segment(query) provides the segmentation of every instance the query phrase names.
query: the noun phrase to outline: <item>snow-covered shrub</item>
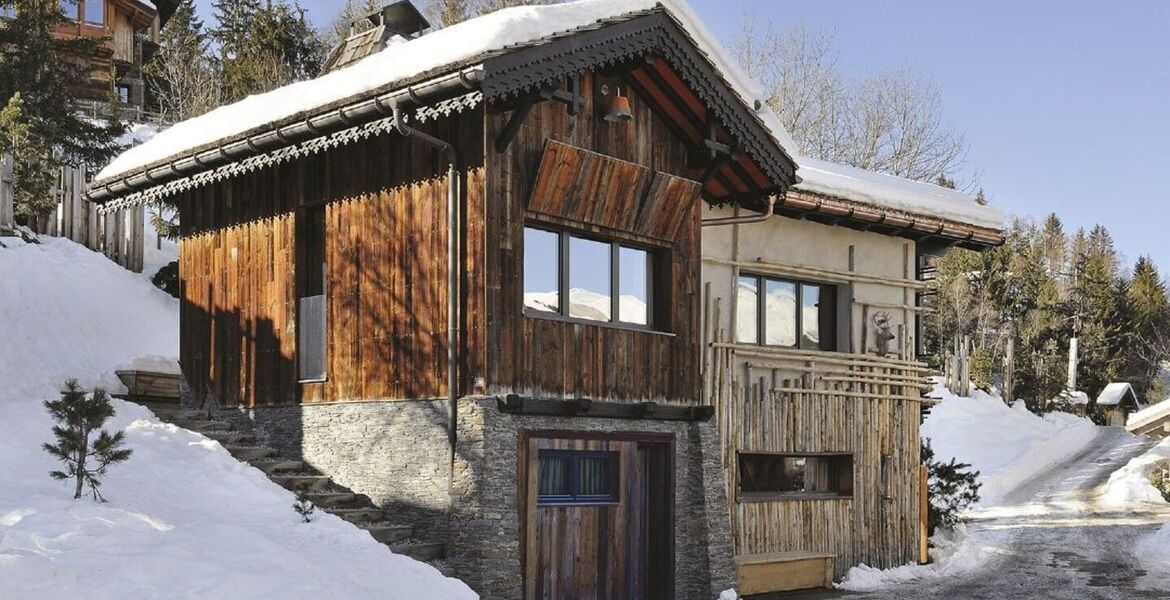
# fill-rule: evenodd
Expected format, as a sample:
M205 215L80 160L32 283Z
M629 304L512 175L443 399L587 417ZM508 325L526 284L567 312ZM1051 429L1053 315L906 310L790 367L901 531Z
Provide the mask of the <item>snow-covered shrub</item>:
M957 462L953 457L949 462L935 461L929 438L922 443L921 457L928 470L928 535L933 535L937 527L950 527L962 521L962 512L980 499L979 491L981 486L978 480L979 471L973 471L970 464Z
M131 449L124 447L124 433L120 431L112 434L101 427L115 414L110 398L104 389L98 388L88 396L75 379L68 379L60 400L45 400L44 404L51 416L59 423L52 428L57 444L43 443L43 449L66 465L65 471L53 471L49 474L57 480L76 479L74 500L80 498L86 485L90 487L94 500L104 502L99 490L102 477L110 465L126 461L132 453ZM91 444L90 435L96 431L98 436Z

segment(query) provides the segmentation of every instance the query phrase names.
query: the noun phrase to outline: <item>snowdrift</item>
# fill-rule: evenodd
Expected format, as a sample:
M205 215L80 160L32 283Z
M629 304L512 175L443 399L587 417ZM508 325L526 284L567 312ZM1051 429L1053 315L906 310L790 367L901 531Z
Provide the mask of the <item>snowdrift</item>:
M1103 503L1114 506L1131 508L1142 505L1165 505L1166 501L1158 490L1151 484L1149 477L1159 465L1170 461L1170 438L1166 438L1145 453L1133 459L1123 467L1113 473L1105 484L1101 499Z
M0 473L0 597L27 600L73 598L107 600L280 598L284 600L336 598L373 599L462 599L476 596L464 583L444 577L433 567L390 552L366 533L332 515L318 513L311 524L302 524L292 509L294 495L269 481L262 473L235 460L219 444L200 435L158 421L146 408L116 401L117 414L107 426L126 431L127 445L135 451L129 462L110 469L103 488L108 504L72 500L71 484L50 479L47 472L59 467L39 446L51 439L50 420L40 401L55 395L63 378L76 375L87 386L104 384L116 389L112 370L145 355L147 362L164 362L177 354L177 302L139 276L70 241L49 238L42 244L0 249Z
M942 401L931 410L921 429L922 438L930 438L938 460L956 459L970 464L980 472L982 506L992 506L1003 500L1006 494L1049 467L1080 452L1090 444L1099 429L1089 420L1066 413L1054 412L1041 416L1029 412L1020 401L1009 407L998 397L976 390L967 398L958 397L937 382L932 396Z

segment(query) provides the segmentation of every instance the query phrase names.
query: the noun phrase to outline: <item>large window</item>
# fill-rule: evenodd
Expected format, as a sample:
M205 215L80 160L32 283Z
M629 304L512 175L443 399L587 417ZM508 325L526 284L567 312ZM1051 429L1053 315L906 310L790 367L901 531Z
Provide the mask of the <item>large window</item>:
M811 350L836 350L837 324L837 286L788 280L752 275L744 275L739 278L736 299L736 338L739 343L757 344Z
M619 480L618 451L540 450L539 458L538 504L591 503L610 503L619 501L618 486Z
M64 15L71 20L77 20L80 8L78 0L60 0L60 6L61 10Z
M651 327L652 257L649 251L620 243L535 227L524 227L524 306L526 311L554 314L574 319L617 323L641 327Z
M853 488L853 462L851 454L812 454L806 455L790 454L740 453L738 457L740 498L744 500L784 498L852 496Z

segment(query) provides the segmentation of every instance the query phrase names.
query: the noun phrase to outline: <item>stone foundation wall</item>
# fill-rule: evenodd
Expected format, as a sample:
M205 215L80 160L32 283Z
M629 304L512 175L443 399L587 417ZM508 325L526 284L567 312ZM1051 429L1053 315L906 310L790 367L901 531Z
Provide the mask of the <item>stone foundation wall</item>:
M679 600L711 600L722 590L734 587L733 547L715 424L571 417L517 416L499 412L495 399L465 399L459 406L459 448L455 469L449 560L456 574L487 600L522 598L522 583L517 498L518 433L523 429L573 431L670 433L675 435L676 570L675 579Z
M442 537L449 500L450 456L447 429L447 400L392 401L318 404L256 408L249 411L229 413L240 429L250 428L260 445L276 448L283 456L300 459L354 492L365 495L387 511L388 519L415 526L420 534L437 539Z
M446 400L365 402L273 407L226 413L242 429L251 428L260 444L276 448L285 456L300 458L335 481L387 508L390 518L415 525L424 536L447 541L447 564L452 575L464 580L486 600L512 600L523 597L517 500L518 435L522 429L579 431L669 433L675 435L676 585L679 600L709 600L734 584L732 537L715 424L569 417L515 416L498 411L495 398L466 398L460 401L458 418L459 438L452 476L447 435L447 407Z

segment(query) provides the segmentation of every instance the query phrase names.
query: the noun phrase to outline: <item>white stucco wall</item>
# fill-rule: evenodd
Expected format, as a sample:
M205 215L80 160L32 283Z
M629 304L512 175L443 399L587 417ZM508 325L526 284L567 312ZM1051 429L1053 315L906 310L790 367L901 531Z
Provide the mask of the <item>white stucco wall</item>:
M718 326L734 337L732 322L737 268L718 261L757 262L772 263L831 271L836 275L801 275L802 280L851 286L853 299L850 323L851 345L837 350L862 352L862 330L867 329L870 354L874 351L873 326L862 327L863 315L883 311L889 315L892 332L897 334L899 325L904 325L903 334L914 340L914 312L880 305L914 305L914 289L900 285L898 281L915 277L915 242L903 238L827 225L775 215L766 222L738 225L704 227L702 231L703 277L704 284L710 283L711 302L722 297ZM703 218L734 216L737 212L727 208L713 209L703 204ZM851 276L887 278L889 283L850 281ZM900 339L889 344L891 352L897 353L901 349ZM851 246L854 265L850 269ZM749 267L739 267L746 272L752 271Z

